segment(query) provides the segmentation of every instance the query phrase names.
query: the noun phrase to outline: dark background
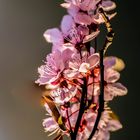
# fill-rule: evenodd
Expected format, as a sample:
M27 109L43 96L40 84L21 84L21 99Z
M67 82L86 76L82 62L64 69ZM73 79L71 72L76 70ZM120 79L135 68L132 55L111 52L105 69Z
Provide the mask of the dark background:
M48 140L47 135L44 131L41 123L45 116L45 109L40 105L41 91L39 88L34 86L34 81L37 77L37 67L41 65L45 56L50 50L50 45L46 43L42 35L46 29L59 26L61 19L65 12L65 10L58 5L64 1L60 0L38 0L0 0L0 140ZM128 87L129 92L127 96L118 98L114 100L111 106L119 116L124 128L121 130L112 134L111 140L140 140L139 124L140 114L139 116L140 92L139 94L140 80L139 58L140 48L139 43L140 39L139 20L138 8L138 3L127 0L116 0L118 5L117 10L118 14L112 22L113 27L116 33L113 46L109 50L109 54L118 56L124 59L126 63L126 69L122 73L121 82Z

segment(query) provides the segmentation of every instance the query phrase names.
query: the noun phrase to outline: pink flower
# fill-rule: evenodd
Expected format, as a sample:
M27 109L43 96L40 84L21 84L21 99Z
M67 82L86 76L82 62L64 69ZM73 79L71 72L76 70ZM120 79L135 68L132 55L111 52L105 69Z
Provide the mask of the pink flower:
M81 49L84 45L84 43L91 41L93 39L98 36L99 32L97 29L97 31L93 31L90 35L89 32L89 30L87 26L83 25L77 25L79 26L75 26L69 31L69 35L64 38L76 47L76 48L80 48Z
M69 69L65 71L65 75L66 74L68 78L72 78L79 75L81 73L85 74L89 72L95 68L99 63L99 54L97 53L91 52L91 54L89 57L88 54L85 52L83 52L82 56L83 56L81 60L80 54L76 53L74 53L70 62L69 63Z
M122 128L122 125L117 118L114 113L110 110L105 110L102 114L101 119L99 123L98 128L99 130L93 138L93 140L95 139L96 140L104 140L102 139L106 140L109 140L110 138L110 132L115 131L116 131Z
M103 9L105 11L110 11L115 9L116 7L116 6L115 2L114 2L110 0L103 0L101 4L100 5Z
M58 122L57 124L53 117L49 117L45 119L44 119L43 123L43 127L44 127L46 132L53 132L54 130L54 132L59 129Z
M68 13L73 17L74 17L75 22L82 25L90 25L92 23L99 24L104 23L104 20L98 11L98 8L101 7L105 10L103 11L110 11L116 8L116 4L110 0L102 0L102 3L101 0L82 0L84 1L78 0L79 1L75 0L66 0L67 3L65 3L61 4L61 6L68 9ZM110 18L109 19L113 18L116 14L117 13L114 13L110 15L106 15ZM98 6L96 5L99 4Z
M74 5L80 9L84 11L88 11L92 10L96 8L96 4L98 4L100 0L81 0L83 1L79 0L66 0L64 1L68 2L68 4Z
M80 125L80 127L78 131L77 140L82 140L80 139L87 140L89 136L94 125L96 119L96 115L97 115L92 109L88 109L83 115ZM77 119L79 111L79 103L76 103L72 105L70 109L69 107L68 110L69 117L68 117L71 124L72 129L74 130L75 128L75 126ZM66 124L67 128L71 128L69 126L68 119L66 119ZM63 116L65 117L67 116L65 111L61 111L63 112Z
M80 8L73 4L69 2L67 3L62 3L61 6L67 9L68 13L73 17L75 16L80 9Z
M80 128L83 128L81 130L81 134L79 131L77 138L77 140L87 140L89 137L94 126L96 120L97 114L91 109L90 109L86 111L88 112L84 113L83 118L82 122L83 120L82 126L84 126Z
M111 101L114 97L119 96L123 96L127 94L127 88L120 83L116 81L118 81L120 77L120 73L114 70L113 67L116 63L116 57L106 57L104 60L104 68L105 66L104 75L105 84L104 87L104 97L105 101ZM98 68L95 68L92 72L93 76L94 74L94 78L92 77L90 77L88 83L89 83L88 90L88 95L90 99L94 94L94 96L99 95L100 91L100 68L96 67Z
M75 23L73 18L69 15L65 15L62 20L61 25L61 31L57 28L48 29L44 34L46 41L53 44L52 51L58 50L62 50L66 48L72 49L73 50L76 45L80 43L82 43L81 44L89 41L95 38L99 33L99 31L98 30L94 32L89 35L89 30L87 26L82 25L76 26L76 23ZM69 43L65 43L66 40ZM80 47L79 45L78 47Z
M121 71L125 66L122 62L118 61L119 59L115 57L106 57L100 58L99 49L95 38L99 35L100 31L99 24L105 23L108 32L109 30L106 21L109 19L105 18L106 16L111 20L117 13L110 14L116 7L115 3L110 0L63 0L66 2L60 5L67 9L68 14L63 17L59 28L55 28L49 29L43 34L47 42L52 43L52 52L47 56L45 61L43 65L38 68L39 77L36 82L40 85L45 85L45 87L51 89L48 96L42 95L45 101L44 105L48 113L45 115L49 116L43 121L43 125L46 131L47 132L51 132L50 136L55 133L60 134L54 139L61 139L63 135L66 135L72 139L81 140L87 140L91 134L91 133L95 128L95 133L92 140L110 140L110 132L118 130L122 128L121 124L116 116L107 105L107 103L117 96L122 96L127 94L127 89L122 84L118 82L120 75L119 71ZM100 88L103 88L104 85L104 101L100 99L100 92ZM104 77L100 77L103 69L101 65L103 60L104 66ZM94 39L96 51L91 47L92 41ZM100 8L104 11L100 14ZM103 59L101 63L99 59ZM102 13L106 14L104 17ZM99 123L96 125L94 124Z
M121 123L120 123L116 117L114 117L114 113L110 110L105 110L108 108L106 107L104 112L102 114L101 119L98 126L98 129L95 136L91 139L96 140L103 140L101 139L109 140L111 131L115 131L121 129L122 127ZM96 111L92 109L88 109L83 115L81 122L80 127L78 131L77 140L87 140L89 137L94 126L96 119L97 115L97 111ZM68 111L69 117L67 118L66 112L61 110L63 115L66 119L66 125L70 130L69 122L68 124L68 119L69 119L72 129L74 130L79 111L79 105L78 103L71 105L71 108L68 108Z
M69 42L75 46L76 44L81 43L82 43L83 38L87 35L89 35L89 29L85 26L79 25L81 26L76 27L76 25L72 27L70 31L69 29L69 33L68 31L69 35L65 35L65 40L69 41Z
M56 104L63 105L68 102L75 96L77 92L77 88L73 86L69 85L69 87L68 88L64 87L66 88L58 88L54 90L50 93L53 99Z
M98 53L96 53L90 56L86 59L86 62L81 63L80 67L79 68L79 72L84 73L86 73L94 69L99 63L99 57Z
M38 68L38 71L40 75L38 80L35 82L38 83L41 85L51 84L55 85L59 84L59 82L61 78L62 74L65 68L66 69L68 66L68 62L71 57L73 53L73 51L69 49L66 49L61 52L62 51L57 50L48 55L46 59L46 64L41 66L41 67Z
M115 71L112 69L107 69L105 72L105 80L107 83L105 87L105 100L108 101L112 100L113 98L114 97L119 96L123 96L127 94L127 90L126 87L125 87L120 83L116 82L119 80L120 76L120 74L116 71Z
M65 15L62 20L61 24L60 28L61 26L61 30L57 28L47 29L49 30L45 31L44 36L47 42L51 43L53 44L52 51L58 50L62 50L68 47L71 47L69 48L73 47L72 44L65 45L64 42L64 38L66 35L67 37L70 29L71 31L72 26L73 28L74 22L74 21L70 15Z
M91 17L83 12L79 12L75 15L74 19L76 23L83 25L89 25L93 22L92 21Z

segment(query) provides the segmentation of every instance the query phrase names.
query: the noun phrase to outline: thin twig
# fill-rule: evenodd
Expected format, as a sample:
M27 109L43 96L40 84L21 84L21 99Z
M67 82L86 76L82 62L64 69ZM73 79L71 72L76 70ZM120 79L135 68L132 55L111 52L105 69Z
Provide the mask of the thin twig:
M98 131L98 126L101 116L101 115L104 110L104 71L103 58L105 53L107 49L112 43L114 35L114 32L111 25L110 21L106 15L102 8L99 9L101 14L105 21L105 23L107 30L107 34L104 46L103 47L101 51L100 49L100 88L99 103L99 107L97 117L95 123L95 124L91 133L88 139L89 140L91 140L94 135L96 131L97 129Z
M68 109L66 109L66 113L68 122L70 128L70 132L71 140L73 136L73 132L71 124L69 117Z
M112 44L113 40L115 34L113 30L109 19L106 14L102 8L99 9L99 10L105 22L106 28L107 29L107 33L105 43L103 47L104 51L104 55L110 45Z
M104 51L103 48L100 52L100 88L99 103L99 107L97 117L92 131L88 139L89 140L91 140L94 135L96 131L97 129L98 131L98 126L101 116L101 115L104 110L104 72L103 57Z
M82 89L82 95L80 104L80 108L78 116L75 127L72 140L76 140L77 135L80 125L83 114L85 109L85 105L86 105L85 99L87 92L87 80L85 76L83 79L84 84L83 82Z

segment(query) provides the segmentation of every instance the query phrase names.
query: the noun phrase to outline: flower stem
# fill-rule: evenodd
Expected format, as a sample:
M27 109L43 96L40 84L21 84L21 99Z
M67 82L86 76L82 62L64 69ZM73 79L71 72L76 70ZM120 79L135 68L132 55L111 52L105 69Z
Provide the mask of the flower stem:
M88 139L89 140L91 140L94 135L96 131L97 129L98 131L98 126L101 116L101 115L104 110L104 70L103 59L104 49L103 49L101 50L100 51L100 88L99 103L99 107L97 117L95 123L95 124L91 133Z
M81 85L82 89L82 95L80 103L80 108L78 116L75 127L73 135L72 140L76 140L77 135L80 125L81 121L85 108L86 104L86 100L85 99L87 95L87 80L85 76L83 79L83 82L85 82Z
M70 121L69 117L69 113L67 108L66 113L67 117L69 126L70 128L70 134L72 140L73 134L73 133Z

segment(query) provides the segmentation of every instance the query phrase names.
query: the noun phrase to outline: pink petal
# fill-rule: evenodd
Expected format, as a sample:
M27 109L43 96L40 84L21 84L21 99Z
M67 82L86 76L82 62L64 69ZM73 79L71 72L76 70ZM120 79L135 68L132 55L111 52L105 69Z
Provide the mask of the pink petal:
M105 69L105 73L104 71L105 75L104 73L105 77L105 81L108 83L113 83L119 80L120 77L120 73L110 68L109 69Z
M109 140L110 139L110 135L109 131L105 130L107 131L99 130L98 137L97 135L97 140Z
M105 57L104 60L104 66L107 68L113 67L116 63L116 57L110 56L109 57Z
M109 101L113 99L114 97L119 96L123 96L127 94L127 90L122 84L118 83L114 83L112 84L108 84L105 88L105 101Z
M68 48L69 49L73 51L73 52L76 51L75 46L73 44L69 43L64 43L61 50L64 50Z
M39 79L34 82L37 84L42 85L46 85L47 84L49 79L46 77L40 77Z
M61 52L62 46L58 44L54 44L52 47L52 52L57 51L55 50L60 50Z
M68 78L74 78L78 76L79 72L76 70L72 70L68 69L70 70L65 70L64 73L65 77Z
M116 131L122 128L122 124L117 120L110 120L108 124L108 128L106 128L110 131Z
M58 125L57 124L52 117L50 117L48 118L43 121L43 125L45 128L45 130L50 132L56 130L54 129L58 128Z
M89 34L89 28L85 26L81 25L79 25L77 29L79 34L83 36L85 36Z
M90 16L84 13L80 12L78 13L77 14L74 18L75 22L82 25L90 25L92 21Z
M99 3L97 2L101 0L95 0L97 1L93 0L84 0L82 3L81 1L80 8L81 9L84 11L94 10L96 8L96 4Z
M80 65L79 72L86 73L87 73L90 68L90 64L87 63L83 63Z
M75 5L71 3L62 3L61 6L67 9L69 14L73 17L75 17L75 16L78 12L80 10L79 7L78 7Z
M80 3L80 9L84 11L86 11L91 10L89 8L90 4L94 3L90 1L92 0L84 0L84 1Z
M44 105L44 106L46 110L49 114L50 115L52 116L52 112L50 108L46 102Z
M63 42L63 38L62 34L59 29L55 28L51 28L53 29L48 29L44 34L44 36L47 42L55 44L62 44Z
M52 57L50 57L54 62L54 66L53 63L50 63L52 67L55 67L52 69L55 69L56 73L62 72L65 67L65 65L62 58L64 58L62 56L62 52L59 50L55 50L57 51L53 52Z
M87 60L90 65L90 69L92 69L99 64L99 54L96 53L88 57L88 60Z
M104 11L110 11L115 9L116 7L116 6L115 2L109 0L106 0L102 1L101 7L102 6L103 7Z
M72 4L71 4L69 8L68 9L68 13L73 17L75 17L78 12L80 9L76 6Z
M111 87L114 92L114 96L122 96L126 95L128 91L127 88L120 83L114 83L109 85L110 87L110 89Z
M60 74L58 74L58 75L54 77L49 80L48 84L53 84L51 85L55 86L59 85L60 81Z
M70 60L71 57L74 52L74 51L68 48L67 48L63 50L62 54L63 62L65 63L69 60Z
M77 88L73 87L75 88L70 88L69 90L67 89L58 89L58 92L57 90L52 93L52 95L54 98L54 102L58 104L64 105L64 103L68 102L71 98L75 96L77 92Z
M74 24L74 22L73 18L69 15L65 15L62 20L61 25L61 29L64 35L68 35L69 32Z

